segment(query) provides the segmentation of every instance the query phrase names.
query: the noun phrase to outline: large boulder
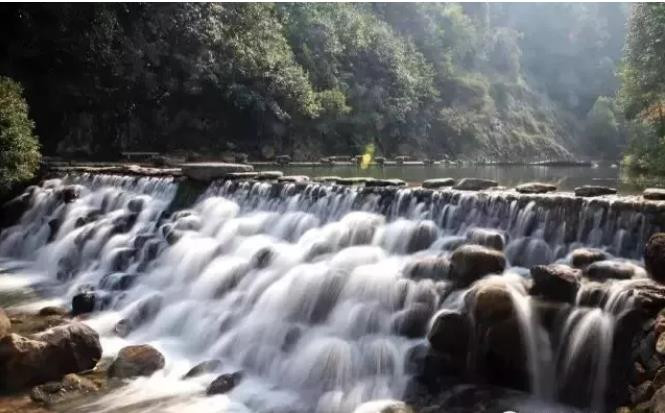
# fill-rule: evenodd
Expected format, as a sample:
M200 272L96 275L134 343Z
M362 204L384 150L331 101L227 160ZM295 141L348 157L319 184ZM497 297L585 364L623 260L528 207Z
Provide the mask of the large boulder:
M97 333L89 327L79 322L72 323L55 327L35 335L31 338L27 338L14 334L9 335L0 340L0 388L9 389L17 389L59 379L66 374L84 371L94 368L101 357L102 351Z
M424 257L408 263L404 268L403 271L404 276L410 279L417 280L425 279L440 280L448 279L450 263L445 257Z
M505 257L501 252L478 245L469 244L461 246L454 251L450 259L450 278L457 284L461 286L466 286L489 274L498 274L502 273L505 267L506 263Z
M439 352L453 356L459 356L463 357L468 348L472 327L470 321L467 316L458 312L450 310L446 310L439 313L435 316L434 321L427 335L428 340L432 348Z
M116 358L110 366L108 372L109 377L124 378L129 378L139 376L148 376L163 368L165 364L164 356L156 349L149 345L135 345L122 348Z
M650 237L646 244L644 252L644 261L646 270L651 278L660 283L665 283L665 233L656 233Z
M540 296L553 301L574 302L580 285L581 271L562 264L553 264L549 265L541 265L532 267L530 271L533 280L533 284L530 294Z
M469 243L481 245L490 248L500 251L503 251L505 244L505 238L503 234L499 231L493 229L479 228L474 228L467 231L466 237Z
M238 371L233 373L227 374L223 374L217 377L207 388L206 393L208 395L222 394L230 391L239 384L243 377L243 373Z
M644 199L651 200L665 200L665 189L661 188L647 188L643 191L642 195Z
M454 178L437 178L435 179L430 179L423 181L422 186L423 188L434 189L445 187L451 187L456 184Z
M612 260L604 260L595 262L587 266L584 270L584 275L591 280L602 281L609 279L629 279L638 276L644 275L644 270L636 265L629 262Z
M575 250L570 254L571 262L572 266L576 268L584 268L590 264L599 261L606 260L609 256L603 251L598 249L590 248L580 248Z
M457 190L483 190L498 186L497 182L492 180L476 178L464 178L456 184L453 188Z
M614 188L603 186L583 185L585 186L576 187L574 190L575 195L581 197L591 197L616 194L617 192L616 188Z
M528 183L522 184L516 187L515 190L520 193L529 194L536 194L552 192L557 190L556 186L551 184L535 182Z
M1 307L0 310L0 339L4 337L10 333L11 325L10 319L7 316L5 312Z

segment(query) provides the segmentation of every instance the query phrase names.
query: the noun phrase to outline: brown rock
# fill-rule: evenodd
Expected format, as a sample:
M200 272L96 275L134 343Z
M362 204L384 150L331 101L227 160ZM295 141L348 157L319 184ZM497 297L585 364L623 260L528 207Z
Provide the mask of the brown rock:
M501 252L478 245L463 245L455 250L451 256L450 261L450 273L452 281L461 286L466 286L489 274L501 274L505 267L506 261L504 256Z
M556 186L551 184L535 182L531 182L533 183L528 183L522 184L516 187L516 191L520 193L531 194L535 194L551 192L558 190Z
M665 200L665 189L661 188L646 188L643 192L643 198L649 200Z
M498 184L496 181L484 179L476 178L464 178L458 182L453 188L457 190L483 190L498 186Z
M471 324L466 315L453 311L443 311L437 314L430 330L427 335L428 340L432 348L442 353L448 354L455 356L463 355L468 348L468 344L471 332Z
M30 398L37 403L42 403L47 405L51 405L65 401L90 393L96 392L99 388L91 380L84 378L72 373L65 375L61 382L50 382L34 387L30 393Z
M109 368L108 373L109 377L126 378L141 376L148 376L163 368L165 364L164 356L153 347L149 345L137 345L125 347L119 351L118 355Z
M602 186L584 185L586 186L576 187L574 190L575 195L581 197L592 197L606 195L616 194L617 190L614 188Z
M0 338L2 338L9 334L11 327L11 322L2 308L0 308Z
M665 367L660 367L662 368L658 369L654 377L652 382L655 390L657 390L661 388L665 385Z
M210 395L226 393L230 391L239 384L243 376L242 372L236 372L229 374L223 374L216 378L208 387L206 391L206 395Z
M578 268L584 268L589 265L597 261L601 261L607 259L607 254L601 250L590 248L580 248L574 250L571 254L571 263L573 267Z
M43 316L65 316L69 314L69 310L63 307L55 306L49 306L42 308L38 313L38 315Z
M472 292L473 300L473 313L476 321L489 325L505 319L511 318L514 314L514 306L511 295L506 286L499 283L488 283L479 286Z
M630 392L631 398L631 403L635 405L650 399L654 393L654 389L653 385L651 381L646 381L635 387L631 388Z
M655 347L657 352L662 355L665 355L665 333L662 333L658 336Z
M649 410L653 413L665 413L665 387L662 387L656 391L650 401L651 409Z
M530 270L533 281L533 286L531 290L531 294L540 296L555 301L570 302L574 302L580 285L580 280L581 272L566 265L558 264L552 264L550 265L541 265L533 267Z
M665 283L665 233L656 233L651 236L647 242L644 252L644 260L646 269L651 278L660 283Z

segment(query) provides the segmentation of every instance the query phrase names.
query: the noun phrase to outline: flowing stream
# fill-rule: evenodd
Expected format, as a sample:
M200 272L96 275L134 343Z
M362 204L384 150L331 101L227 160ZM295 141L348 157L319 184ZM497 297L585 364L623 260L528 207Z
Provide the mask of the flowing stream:
M455 247L478 237L479 230L498 230L505 239L513 295L528 356L532 394L553 403L578 365L592 351L591 369L584 373L592 387L586 405L601 412L616 315L626 306L624 293L632 281L605 284L607 298L600 307L576 306L564 317L557 342L541 327L524 287L529 266L567 260L568 253L578 246L594 246L620 258L639 260L645 238L661 228L655 212L645 208L628 208L623 200L597 202L565 195L525 196L503 193L432 192L415 189L365 189L332 185L227 181L210 184L189 205L181 200L185 185L168 178L140 178L81 174L46 181L31 190L30 206L17 225L1 232L0 257L18 264L21 273L33 275L50 299L68 304L77 293L95 288L98 310L87 322L101 333L105 355L112 355L125 345L150 343L165 353L167 367L149 378L140 378L88 405L78 407L82 411L293 412L350 413L364 403L402 398L410 378L406 360L409 350L426 342L424 332L408 330L413 317L428 318L451 303L441 298L449 283L444 280L406 278L404 268L420 259L449 255ZM189 380L180 379L195 363L212 359L223 361L219 373L244 371L242 383L227 395L205 397L203 392L215 373ZM72 203L62 203L62 197L70 189L80 194ZM118 336L118 321L127 330Z

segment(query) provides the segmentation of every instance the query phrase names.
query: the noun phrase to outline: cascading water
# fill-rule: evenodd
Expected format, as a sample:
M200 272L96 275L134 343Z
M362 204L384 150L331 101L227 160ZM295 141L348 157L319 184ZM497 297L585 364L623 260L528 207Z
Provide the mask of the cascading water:
M96 291L95 306L102 311L88 321L104 336L104 351L112 353L127 343L152 343L167 355L167 368L148 379L140 379L85 408L103 412L153 399L160 411L236 411L349 413L366 401L401 398L410 376L404 360L411 348L423 343L427 322L442 305L442 292L449 290L448 282L407 276L405 269L415 261L448 255L455 246L483 235L477 229L496 228L507 242L506 253L511 265L525 267L564 258L573 247L590 244L615 255L636 259L645 236L661 227L646 211L629 213L620 205L595 203L568 197L543 196L532 199L499 193L468 194L452 191L361 189L333 185L226 181L212 184L189 209L171 211L180 185L170 179L77 175L47 181L39 188L30 188L30 206L17 225L1 232L0 256L29 261L32 270L49 276L53 295L67 301L81 291ZM538 349L550 346L550 335L541 328L525 291L512 291L528 350L533 392L546 399L555 399L554 376L565 381L583 348L601 344L595 364L593 406L600 406L605 384L603 380L610 348L614 317L622 306L619 286L602 309L576 308L568 315L556 356ZM179 379L194 363L211 359L222 360L222 372L242 370L245 378L230 396L201 397L210 374L187 382ZM69 190L79 194L69 204L61 201Z

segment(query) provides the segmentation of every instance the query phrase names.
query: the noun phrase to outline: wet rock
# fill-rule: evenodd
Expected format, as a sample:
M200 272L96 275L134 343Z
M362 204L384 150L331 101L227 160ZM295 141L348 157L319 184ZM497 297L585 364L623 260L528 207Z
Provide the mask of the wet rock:
M275 255L272 249L268 247L266 247L258 250L253 256L251 260L252 267L260 268L265 268L270 265Z
M406 182L400 179L374 179L369 181L365 182L365 186L368 187L378 187L399 186L406 186Z
M72 315L77 316L79 315L93 312L95 310L95 306L97 299L95 292L91 291L85 291L77 294L72 298Z
M607 260L595 262L587 266L584 270L584 275L590 279L593 280L603 281L609 279L629 279L644 272L640 267L639 267L631 263L621 261Z
M653 379L653 385L655 390L657 390L665 386L665 366L658 369Z
M504 284L496 282L481 283L473 288L471 295L473 302L472 307L475 321L488 325L492 325L499 321L512 318L515 310L512 298L507 286Z
M630 394L631 399L631 403L635 405L648 400L652 397L654 393L654 389L653 385L651 381L646 381L631 389Z
M403 402L399 401L387 400L381 400L379 401L373 401L364 403L356 408L352 413L414 413L413 409L407 405Z
M68 309L64 307L54 306L46 306L39 310L38 315L41 316L65 316L69 314L70 313Z
M31 195L27 191L22 194L8 201L0 206L0 228L5 228L17 224L24 212L28 210L30 205Z
M224 179L234 180L247 179L252 179L257 177L258 176L258 172L233 172L225 175L224 174Z
M481 245L490 248L500 251L503 251L505 243L504 235L500 232L496 230L491 229L479 228L474 228L467 231L466 237L469 243Z
M36 386L30 391L30 398L35 402L50 405L70 400L91 393L97 392L99 389L95 383L88 379L72 373L64 376L62 381L55 381Z
M79 322L72 323L55 327L27 338L14 334L6 336L0 340L0 389L13 390L58 379L65 374L79 372L91 369L95 366L101 357L102 351L97 333L89 327Z
M660 283L665 283L665 233L656 233L650 237L646 244L644 252L644 261L647 272L651 278Z
M189 178L200 181L209 181L223 177L228 174L234 172L249 172L253 170L252 166L243 164L221 163L209 162L211 163L200 162L202 163L188 163L180 165L183 175Z
M0 308L0 339L4 337L9 334L11 327L11 322L2 308Z
M556 186L551 184L535 182L531 182L533 183L528 183L522 184L516 187L515 190L520 193L529 194L539 194L544 193L553 192L557 190Z
M662 387L656 391L650 401L650 413L665 413L665 387Z
M217 377L208 387L206 391L207 395L221 394L229 392L239 384L243 376L243 372L235 372L228 374L223 374Z
M205 374L212 373L220 369L222 365L220 360L213 359L213 360L204 361L196 365L189 370L183 377L183 379L187 379L199 376Z
M580 285L581 271L562 264L553 264L549 265L541 265L532 267L530 271L533 281L533 286L530 293L553 301L574 302Z
M349 177L347 178L341 178L335 181L338 185L342 185L347 186L365 184L371 181L375 178L367 177Z
M464 178L455 185L452 189L461 190L485 190L499 185L496 181L484 179L476 178Z
M107 274L100 280L100 287L109 290L124 291L132 287L138 278L137 274L124 273L120 272L115 273Z
M583 185L585 186L577 187L574 190L575 195L581 197L591 197L616 194L617 190L614 188L603 186Z
M415 303L408 308L397 312L393 318L392 329L396 334L410 338L418 338L422 337L426 334L428 325L432 312L432 310L430 306L420 303Z
M655 345L655 349L658 354L665 355L665 333L661 333L656 341Z
M165 364L165 360L162 354L152 346L148 345L135 345L122 348L116 358L110 366L108 372L109 377L124 378L129 378L139 376L148 376L163 368Z
M573 267L578 268L584 268L590 264L599 261L606 260L608 256L604 251L596 249L590 248L580 248L574 250L571 254L571 263Z
M139 302L135 307L131 309L127 317L119 321L114 328L116 334L121 337L125 337L140 326L154 319L157 314L161 309L163 300L161 295L154 295Z
M438 238L438 228L434 222L429 220L425 220L417 223L411 234L407 247L407 252L410 253L426 249Z
M468 348L471 332L471 324L467 316L457 312L448 310L441 312L435 316L434 321L427 335L427 338L432 348L442 353L456 356L463 357Z
M425 258L420 258L407 264L404 268L403 273L405 277L415 280L427 279L438 280L444 280L448 278L449 274L449 270L450 262L444 257L423 257Z
M130 212L137 213L141 212L143 209L145 204L145 200L142 198L135 198L130 200L127 204L127 208Z
M450 271L451 279L457 284L461 286L466 286L483 277L489 274L498 274L502 273L505 267L506 261L504 256L501 252L478 245L463 245L455 250L451 256L450 261Z
M422 186L423 188L434 189L445 187L451 187L455 184L455 180L451 178L438 178L436 179L430 179L423 181Z
M647 188L643 191L642 195L644 199L651 200L665 200L665 189L661 188Z
M80 195L80 187L73 185L69 185L71 186L66 186L59 190L58 194L65 203L70 203L77 199Z
M490 325L484 338L486 351L483 358L485 364L486 372L490 382L503 386L522 389L528 389L529 375L527 359L527 352L521 336L519 323L516 318L508 318Z

